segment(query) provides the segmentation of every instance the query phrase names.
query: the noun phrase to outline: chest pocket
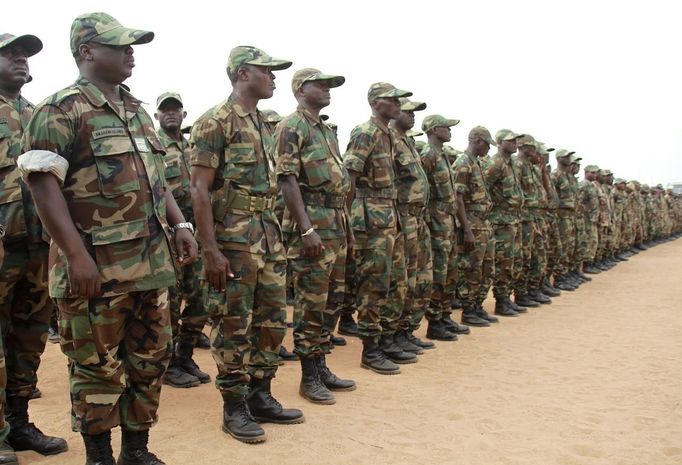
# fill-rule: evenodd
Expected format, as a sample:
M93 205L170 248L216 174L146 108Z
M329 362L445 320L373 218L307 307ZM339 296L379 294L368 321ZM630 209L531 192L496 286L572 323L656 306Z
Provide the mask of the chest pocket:
M329 160L328 155L324 150L316 150L302 158L303 167L309 186L314 187L319 186L331 180L330 163L333 163L333 160Z
M248 142L234 143L233 141L225 151L225 170L224 177L238 184L251 184L255 181L255 177L258 164L257 157L253 143Z
M125 136L115 136L91 140L91 146L95 159L98 175L100 191L104 197L111 198L119 196L125 193L140 190L139 176L133 160L134 147L129 137Z
M405 152L401 152L395 157L396 177L399 179L419 179L419 168L417 165L418 161L413 158L410 154Z
M0 204L5 204L21 200L21 190L19 184L19 172L16 168L16 164L14 156L14 146L18 144L12 144L11 132L5 124L0 124ZM7 228L10 222L4 222ZM6 221L9 218L1 218Z
M488 198L486 186L480 171L477 167L473 167L470 176L471 183L472 187L471 194L471 200L475 202L480 202L485 200Z
M16 166L13 150L13 145L11 139L12 134L10 130L6 124L0 124L0 169L10 166Z
M434 190L436 194L436 198L445 199L453 196L454 194L451 177L447 164L443 161L438 163L433 173Z
M393 184L393 180L392 165L389 154L383 153L384 154L372 155L370 162L371 164L371 175L373 187L381 189L391 187Z
M166 161L165 172L165 176L167 180L179 177L181 174L181 169L178 159L170 161Z

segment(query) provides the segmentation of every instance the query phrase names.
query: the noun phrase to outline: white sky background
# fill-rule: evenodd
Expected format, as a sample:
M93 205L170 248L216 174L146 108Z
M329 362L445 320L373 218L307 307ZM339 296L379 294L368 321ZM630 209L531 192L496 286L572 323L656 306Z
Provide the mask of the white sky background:
M271 108L286 116L297 105L289 86L294 70L309 66L347 77L346 85L332 91L332 105L324 110L338 126L342 152L352 127L370 117L365 93L372 82L386 81L414 93L413 99L428 102L428 109L417 113L417 127L425 115L435 113L462 120L453 132L453 147L465 149L469 128L482 123L493 133L503 127L533 135L550 146L575 150L588 163L610 168L617 176L652 184L682 181L682 82L680 9L675 1L533 1L529 0L411 1L276 1L226 2L195 0L189 2L113 1L4 1L0 31L16 34L33 33L43 40L44 50L29 60L34 81L24 87L24 95L35 103L76 80L77 69L68 49L71 20L87 11L108 11L125 26L155 31L154 42L135 47L136 69L127 83L135 96L149 103L150 114L157 95L170 89L182 93L190 123L231 92L224 65L229 51L234 45L253 44L273 56L293 60L293 67L276 73L278 87L272 100L262 101L259 108Z

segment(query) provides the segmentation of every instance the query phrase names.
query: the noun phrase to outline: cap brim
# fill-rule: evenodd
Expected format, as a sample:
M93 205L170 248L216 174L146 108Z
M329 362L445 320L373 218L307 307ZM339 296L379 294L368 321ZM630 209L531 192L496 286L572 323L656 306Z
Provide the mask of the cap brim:
M460 122L460 120L452 119L447 119L446 122L446 124L442 124L438 126L445 126L450 127L458 125Z
M29 57L33 56L42 50L43 44L41 40L37 37L33 35L28 34L24 35L18 36L10 40L5 44L3 48L5 48L11 45L21 45L26 51Z
M375 98L394 98L409 97L413 95L413 93L411 92L400 89L395 88L376 96Z
M254 66L270 67L274 71L283 70L289 68L293 63L290 61L272 58L273 57L262 58L264 57L260 57L249 61L243 64L255 65Z
M183 106L183 102L177 98L172 96L168 96L157 102L157 109L161 107L163 104L164 103L170 100L172 100L180 104L180 106Z
M408 102L402 105L401 106L401 111L421 111L425 109L426 109L427 105L426 103L420 102Z
M95 37L90 41L95 43L109 45L120 46L145 44L151 42L154 38L154 33L150 31L139 30L126 28L122 26L114 28Z
M304 81L304 82L317 81L324 81L328 82L330 88L338 87L344 84L346 80L344 76L332 75L322 74L318 74L315 78Z

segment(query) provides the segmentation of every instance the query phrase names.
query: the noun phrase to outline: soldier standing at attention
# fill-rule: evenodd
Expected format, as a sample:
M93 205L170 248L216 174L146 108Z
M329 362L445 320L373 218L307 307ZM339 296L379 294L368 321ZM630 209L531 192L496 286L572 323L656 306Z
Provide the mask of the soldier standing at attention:
M403 350L419 354L425 349L431 349L435 347L434 343L417 338L412 332L418 329L429 304L433 277L430 233L425 219L429 193L428 179L421 164L420 157L410 133L414 133L411 129L415 124L414 112L425 110L426 103L411 101L402 97L400 115L390 124L396 135L396 151L394 161L394 167L396 175L397 206L402 232L405 237L405 267L407 271L407 289L400 329L396 336L396 342Z
M273 135L256 106L260 100L272 97L275 87L273 71L287 69L293 63L271 57L253 46L238 46L231 50L227 64L227 74L234 90L227 99L204 113L193 126L191 142L191 184L193 205L203 254L211 326L211 350L218 367L216 382L224 400L223 430L240 441L253 443L265 441L265 433L256 421L289 424L304 422L303 413L297 409L286 409L272 396L271 383L278 367L278 352L285 333L286 300L285 289L286 259L279 223L275 215L274 208L278 187L276 179Z
M559 198L558 219L557 226L562 243L561 252L555 271L555 287L561 290L574 291L577 287L572 282L568 276L570 260L575 249L575 239L576 235L575 218L577 191L576 187L570 178L573 178L571 165L576 157L572 157L575 152L570 152L564 149L558 149L555 154L558 164L557 170L552 172L552 180Z
M167 288L175 283L172 248L181 266L194 262L198 248L190 229L165 182L163 151L150 117L121 83L131 75L134 62L132 45L150 42L155 35L151 32L125 28L107 13L91 13L76 17L71 28L71 51L81 74L76 83L47 98L36 110L23 138L27 152L19 158L19 166L30 187L40 216L51 238L51 256L54 260L49 279L50 294L59 305L61 349L69 359L69 378L73 429L83 435L88 462L112 465L111 428L121 425L122 439L118 465L164 464L147 449L149 428L156 423L163 374L171 354L171 335Z
M199 369L193 358L193 349L201 334L208 317L203 305L200 277L202 268L201 260L197 260L191 266L183 267L178 275L177 284L169 289L169 299L174 347L173 353L164 377L164 383L179 388L187 388L210 382L210 376ZM181 96L172 92L166 92L157 98L157 111L154 115L160 126L157 133L165 151L165 175L168 185L186 221L194 223L194 216L192 210L190 187L189 144L181 132L182 123L186 116ZM181 308L183 300L185 305L181 315Z
M454 185L456 193L457 216L464 232L462 244L458 244L457 258L458 270L461 284L459 293L463 309L462 322L470 326L485 327L494 322L498 322L497 318L488 314L482 307L483 298L490 286L489 281L494 273L494 256L495 246L492 229L488 217L492 204L479 159L488 154L491 145L496 145L490 133L485 127L475 126L468 135L469 144L463 155L456 160L454 167Z
M602 271L594 267L594 262L598 246L599 232L599 216L600 212L598 188L595 184L599 169L597 165L587 165L584 170L584 175L585 179L579 184L579 198L584 210L586 237L585 252L583 257L584 263L584 273L596 274Z
M48 245L43 238L42 227L28 188L21 180L16 160L21 153L21 140L33 112L33 105L21 96L21 90L30 79L28 59L42 50L43 43L33 35L14 36L10 34L0 34L0 184L2 191L0 203L0 222L3 226L5 258L0 271L0 325L1 331L0 352L4 346L4 364L0 369L6 382L6 395L0 396L0 425L7 425L0 435L6 451L0 451L0 456L14 457L13 450L33 450L44 455L52 455L68 450L64 439L45 435L28 420L28 400L37 383L37 371L43 351L54 306L48 294Z
M356 270L356 305L358 312L358 333L363 342L361 366L377 373L390 375L400 373L399 363L414 363L417 355L402 350L393 340L401 314L401 309L391 291L398 292L394 267L402 268L404 275L404 236L400 233L396 205L397 194L393 164L395 153L395 135L388 125L391 119L397 118L400 113L400 98L412 96L411 92L401 90L386 82L378 82L371 85L368 92L368 101L372 111L371 119L353 128L343 163L351 176L351 222L355 238L354 259ZM404 286L406 279L405 275L402 279Z
M451 128L459 123L459 120L448 119L440 115L431 115L424 118L421 129L427 134L428 144L421 154L421 161L429 181L428 225L430 230L433 261L433 285L430 304L427 314L428 326L427 337L434 340L451 341L457 340L457 333L467 334L470 330L468 326L456 324L450 316L458 278L457 266L456 195L452 167L444 152L444 143L451 140Z
M357 387L352 380L342 380L335 376L327 366L326 355L332 352L331 336L343 304L346 256L354 241L349 217L345 209L350 191L350 178L343 165L336 137L331 129L320 119L319 111L331 103L330 89L341 86L345 81L344 76L328 75L316 69L306 68L296 72L292 80L292 90L298 102L298 110L281 120L275 135L276 171L286 207L282 225L286 237L288 262L291 269L294 292L294 352L300 357L302 372L299 393L313 403L334 404L333 390L348 391Z

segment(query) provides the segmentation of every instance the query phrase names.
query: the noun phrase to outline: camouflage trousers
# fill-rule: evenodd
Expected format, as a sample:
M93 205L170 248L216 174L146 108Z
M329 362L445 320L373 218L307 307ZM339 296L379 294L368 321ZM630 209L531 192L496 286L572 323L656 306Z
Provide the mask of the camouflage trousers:
M429 306L433 281L433 264L431 250L431 236L427 225L423 217L401 213L400 219L405 240L405 263L407 282L406 291L400 324L401 329L412 331L417 330Z
M547 258L546 276L548 277L554 274L561 256L562 242L559 233L556 214L554 211L550 211L545 220L546 230L545 234L546 236Z
M598 245L596 255L598 261L602 260L605 256L607 252L609 241L609 227L600 225L598 228Z
M525 219L520 222L519 229L521 240L521 250L517 257L519 259L514 262L515 271L514 273L517 278L514 285L514 293L519 296L527 294L531 269L536 233L536 228L534 220L527 220Z
M347 253L345 268L345 289L341 314L353 315L356 311L357 281L355 254L353 253Z
M370 232L359 231L355 232L354 260L356 265L355 304L358 311L358 334L361 339L377 342L382 334L390 334L396 330L401 316L402 304L396 293L402 292L403 300L406 286L406 278L404 262L404 236L398 233L394 227ZM403 283L398 283L401 278Z
M149 429L156 421L163 376L171 356L171 334L168 295L167 289L157 289L107 297L101 297L88 300L79 298L56 298L59 311L59 327L61 350L68 358L69 386L72 406L71 422L73 431L94 435L110 430L118 425L127 430L140 431Z
M597 252L598 242L598 227L597 223L589 220L585 220L585 227L584 244L581 245L581 249L583 250L582 260L585 262L593 262L595 258Z
M332 348L330 337L336 325L343 304L345 275L345 266L347 254L347 240L345 235L322 239L324 250L320 258L314 259L303 256L301 237L295 234L288 242L287 258L291 270L294 289L294 312L293 316L294 328L294 352L303 357L315 356L330 353Z
M172 332L174 343L186 343L194 346L208 320L208 314L204 307L201 278L202 272L202 261L199 257L192 265L182 267L178 275L177 286L169 288L169 296ZM185 306L181 308L184 300Z
M561 254L555 270L555 276L560 276L566 274L570 268L570 264L575 248L575 237L576 233L574 217L570 214L562 212L557 221L558 230L562 245L561 250Z
M500 299L509 297L513 286L518 277L515 273L515 268L514 264L516 257L515 250L521 249L521 237L519 233L519 223L515 224L493 224L493 230L495 249L495 258L493 284L493 293L496 299Z
M534 222L534 239L528 279L528 289L531 290L539 289L541 285L546 272L547 264L546 225L544 219L539 216L543 213L539 213Z
M474 248L471 252L465 252L463 244L457 244L457 265L459 277L458 292L464 309L468 309L479 303L482 303L491 285L495 264L495 244L492 227L486 229L482 228L472 229L475 241Z
M7 377L3 343L0 337L0 444L4 444L10 429L9 425L5 420L6 389L7 383Z
M575 239L575 247L573 256L571 257L569 271L578 271L582 270L583 256L586 254L585 249L587 241L587 232L584 216L578 216L575 220L575 226L576 230Z
M204 284L206 292L206 307L211 325L210 341L212 355L217 365L216 387L224 394L243 396L248 395L251 376L260 379L274 377L278 367L278 353L286 332L286 304L285 287L287 263L283 253L258 254L247 251L224 248L223 253L229 260L232 272L239 278L229 280L223 292L209 288L208 283Z
M28 397L37 384L37 372L42 354L45 348L50 319L55 305L49 296L47 284L48 270L48 244L11 243L5 246L5 255L0 272L0 325L5 354L7 384L6 388L8 396Z
M431 245L433 261L433 284L429 308L427 314L427 320L438 320L446 314L450 314L458 280L457 259L457 238L454 217L450 215L435 216L432 211L429 223L431 238Z

